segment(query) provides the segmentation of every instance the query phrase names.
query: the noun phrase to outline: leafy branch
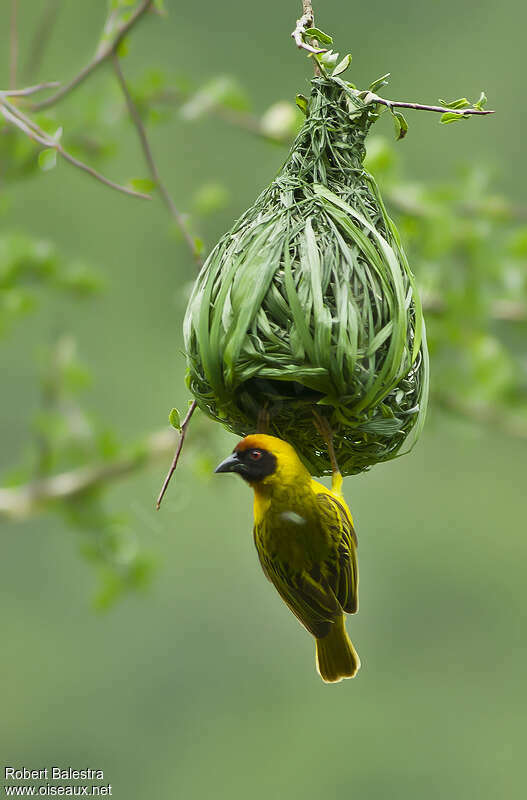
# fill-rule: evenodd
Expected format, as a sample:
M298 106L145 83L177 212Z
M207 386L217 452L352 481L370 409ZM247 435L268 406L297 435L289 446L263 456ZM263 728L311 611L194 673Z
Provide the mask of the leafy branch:
M463 118L472 115L488 115L493 114L496 112L477 105L482 102L482 98L474 106L470 106L469 101L465 98L441 105L430 105L411 102L389 100L381 97L373 92L369 91L364 96L364 104L374 103L386 106L390 111L394 108L403 108L433 112L439 113L443 114L443 123L452 122L456 118Z
M0 112L8 123L17 128L30 139L44 148L39 155L39 162L44 169L49 169L55 166L57 154L61 158L110 188L136 198L145 199L151 199L149 195L116 183L106 177L65 150L59 141L62 134L62 128L59 127L53 137L48 134L16 106L7 99L10 95L22 97L32 94L50 84L43 84L39 86L18 90L0 91Z
M154 187L158 190L168 210L178 226L189 249L198 265L202 264L199 241L190 234L185 216L179 211L159 173L142 119L126 81L120 65L119 52L124 39L154 5L154 0L143 0L134 10L122 16L122 9L113 9L106 22L103 40L94 58L66 84L45 83L26 89L0 92L0 110L7 122L16 127L27 136L46 150L38 156L43 169L51 169L55 164L57 154L73 165L86 172L107 186L137 198L151 199L149 194L127 186L123 186L110 180L66 151L60 143L61 127L55 136L50 136L23 112L8 102L8 96L25 97L38 91L59 86L57 91L41 101L31 103L31 111L39 111L56 104L80 85L103 64L110 60L125 100L132 122L135 127ZM43 23L47 32L56 15L56 4L48 7Z
M80 169L110 188L137 198L150 199L149 195L114 182L72 155L60 145L61 127L54 136L50 136L20 109L9 102L8 97L24 97L41 90L57 86L56 83L44 83L28 89L14 90L13 77L16 73L17 38L16 19L17 1L13 0L11 22L11 84L9 92L0 92L0 110L6 122L16 127L30 139L46 149L39 156L39 160L44 169L51 169L55 164L57 155L74 166ZM117 52L125 37L152 6L153 0L144 0L119 24L109 41L103 41L95 57L68 83L62 86L52 95L31 105L31 111L37 111L52 106L76 88L90 75ZM56 14L56 7L50 5L42 22L46 27L52 23ZM108 20L112 21L119 10L115 8Z
M126 36L153 5L154 0L143 0L123 23L119 25L112 39L102 44L94 58L73 77L69 82L65 84L55 93L37 103L33 104L32 110L37 111L47 108L57 103L75 89L94 72L115 54Z
M408 125L402 114L394 109L401 108L422 111L441 113L441 123L446 124L473 116L486 116L496 112L484 108L487 101L486 94L482 92L478 101L472 104L464 97L452 102L440 101L441 105L434 105L405 101L395 101L379 96L375 90L386 84L390 74L385 75L373 82L367 90L359 90L351 83L338 77L350 66L352 59L351 53L346 55L340 61L338 53L318 46L320 42L329 45L333 43L332 37L320 29L312 27L314 23L313 9L309 0L303 0L303 15L298 21L292 35L298 47L308 51L309 57L313 58L316 66L315 74L320 74L326 78L330 77L338 83L347 94L350 102L350 113L362 110L369 106L381 105L389 109L393 116L398 140L403 138L408 130Z

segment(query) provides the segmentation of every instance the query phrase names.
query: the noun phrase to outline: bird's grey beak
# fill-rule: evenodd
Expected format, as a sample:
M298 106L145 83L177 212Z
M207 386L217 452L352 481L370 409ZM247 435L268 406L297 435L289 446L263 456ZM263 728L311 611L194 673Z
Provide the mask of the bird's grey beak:
M246 466L239 458L238 453L233 453L224 460L218 465L214 471L216 473L223 473L232 472L240 474L244 474L246 471Z

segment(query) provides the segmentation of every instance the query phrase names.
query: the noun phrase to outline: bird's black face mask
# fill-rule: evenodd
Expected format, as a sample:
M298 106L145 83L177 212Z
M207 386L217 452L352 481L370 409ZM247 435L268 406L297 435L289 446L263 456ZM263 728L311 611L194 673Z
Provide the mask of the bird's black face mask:
M243 479L249 483L255 483L274 473L276 469L277 463L276 457L270 452L266 450L255 448L251 448L243 451L235 451L215 468L215 473L233 472L239 474Z

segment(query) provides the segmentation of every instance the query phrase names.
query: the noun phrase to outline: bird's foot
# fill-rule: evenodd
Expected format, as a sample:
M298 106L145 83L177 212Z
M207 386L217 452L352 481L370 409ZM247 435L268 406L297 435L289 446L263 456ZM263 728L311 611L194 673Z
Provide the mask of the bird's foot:
M268 434L270 429L270 416L269 411L267 405L259 410L257 424L257 433Z
M318 413L314 408L313 413L315 427L325 442L327 447L333 474L332 483L332 490L339 494L341 493L342 479L335 452L333 437L333 431L327 418Z

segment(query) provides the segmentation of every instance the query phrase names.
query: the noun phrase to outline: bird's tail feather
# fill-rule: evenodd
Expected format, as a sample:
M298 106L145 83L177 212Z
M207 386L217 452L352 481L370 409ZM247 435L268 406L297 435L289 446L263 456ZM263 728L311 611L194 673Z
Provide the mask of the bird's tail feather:
M360 660L347 633L344 623L344 614L333 623L329 634L323 638L316 639L316 653L317 669L322 679L328 683L338 682L344 678L353 678L360 667Z

